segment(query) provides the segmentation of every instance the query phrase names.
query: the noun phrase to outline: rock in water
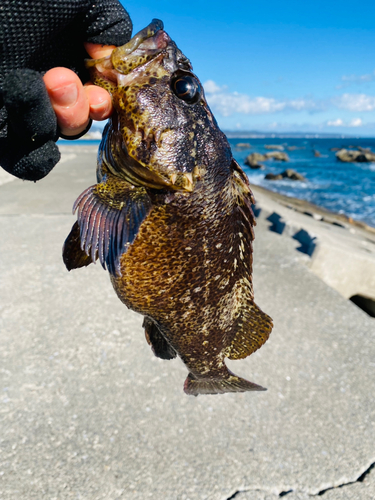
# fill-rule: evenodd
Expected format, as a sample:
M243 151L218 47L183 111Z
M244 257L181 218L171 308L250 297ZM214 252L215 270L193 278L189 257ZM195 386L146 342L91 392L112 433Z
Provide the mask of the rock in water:
M265 149L274 150L284 151L284 146L280 145L265 145L264 147Z
M285 178L287 178L293 180L306 181L305 177L294 170L292 169L286 169L285 171L279 174L271 174L273 173L266 174L265 179L268 180L281 180Z
M269 173L265 175L265 179L268 180L282 180L283 178L282 174L277 174Z
M248 155L244 162L244 164L248 166L252 169L264 169L264 166L261 164L257 162L261 161L265 161L267 159L264 155L257 153L253 153L249 155Z
M277 161L285 161L285 162L289 161L289 156L284 152L274 151L265 154L266 159L272 158Z
M294 170L292 169L287 169L281 174L283 178L287 178L293 180L305 181L306 180L305 177Z
M375 153L359 151L343 149L340 149L336 154L337 159L343 162L375 162Z
M240 150L250 149L252 147L250 143L238 143L235 145L235 149Z

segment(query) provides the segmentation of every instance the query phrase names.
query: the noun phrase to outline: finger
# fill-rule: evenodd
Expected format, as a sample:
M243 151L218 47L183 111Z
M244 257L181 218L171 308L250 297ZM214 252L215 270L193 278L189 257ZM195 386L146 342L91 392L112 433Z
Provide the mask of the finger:
M56 114L58 124L61 131L64 135L71 136L77 135L85 129L89 123L89 118L90 108L87 95L79 78L74 72L66 68L61 67L49 70L43 77L51 102L53 108Z
M96 120L98 121L107 119L111 115L113 110L111 97L108 92L104 89L100 87L90 84L86 84L84 87L89 104L89 115L92 120Z
M111 54L112 52L116 47L117 46L111 45L112 46L107 45L93 44L94 43L85 42L84 45L87 52L93 60L94 59L99 59L107 56Z

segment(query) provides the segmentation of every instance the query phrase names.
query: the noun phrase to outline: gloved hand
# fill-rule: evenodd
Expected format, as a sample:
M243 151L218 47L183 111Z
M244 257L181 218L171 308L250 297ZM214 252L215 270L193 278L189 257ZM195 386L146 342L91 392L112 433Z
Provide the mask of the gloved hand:
M42 77L47 70L61 66L71 69L76 72L84 83L89 77L84 65L84 60L87 56L83 43L88 42L107 45L123 45L130 39L132 27L128 14L117 0L33 0L32 2L23 0L1 0L0 23L0 165L11 174L23 179L36 181L46 176L59 160L60 154L55 143L59 136L56 117L51 105Z

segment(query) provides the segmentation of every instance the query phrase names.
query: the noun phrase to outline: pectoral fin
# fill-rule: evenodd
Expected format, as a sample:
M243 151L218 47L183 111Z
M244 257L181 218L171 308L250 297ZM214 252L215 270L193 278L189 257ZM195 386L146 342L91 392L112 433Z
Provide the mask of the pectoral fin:
M121 256L133 242L143 221L151 208L151 201L145 189L141 187L136 188L122 179L111 176L104 176L102 182L85 190L76 201L73 208L73 213L78 209L77 221L79 228L80 251L95 262L97 257L105 270L106 266L112 275L120 274L119 265L119 260ZM87 263L82 264L84 258L77 252L78 238L76 228L73 236L69 235L64 248L64 261L68 268L81 267Z

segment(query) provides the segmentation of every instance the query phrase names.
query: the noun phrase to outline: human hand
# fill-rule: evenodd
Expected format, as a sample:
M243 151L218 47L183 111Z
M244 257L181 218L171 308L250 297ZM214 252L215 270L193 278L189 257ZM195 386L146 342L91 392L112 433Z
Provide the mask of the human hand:
M59 160L60 154L55 143L59 136L59 126L64 136L75 136L88 127L90 117L94 119L104 119L111 114L111 103L108 95L104 90L88 85L83 86L79 79L85 83L89 77L84 65L85 51L84 42L88 42L90 57L99 57L90 51L94 43L101 50L110 44L122 45L130 39L132 26L129 16L118 0L66 0L62 2L47 0L40 2L26 2L22 0L1 0L0 19L0 121L0 165L10 173L22 179L36 181L47 175ZM69 91L74 95L69 104ZM42 78L43 73L46 83Z
M60 132L60 136L71 137L78 136L87 130L92 120L98 121L107 119L112 114L112 102L111 97L105 89L88 83L84 85L75 73L67 68L60 67L51 69L44 75L43 79L54 111L56 115L58 125ZM86 43L85 48L91 58L96 59L109 55L116 46L104 46L96 44Z

